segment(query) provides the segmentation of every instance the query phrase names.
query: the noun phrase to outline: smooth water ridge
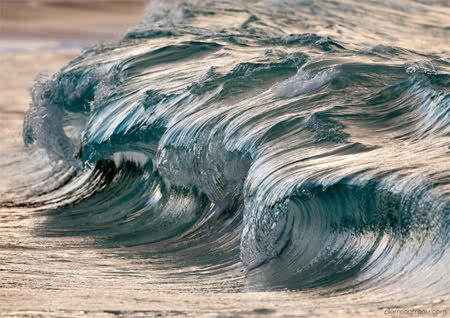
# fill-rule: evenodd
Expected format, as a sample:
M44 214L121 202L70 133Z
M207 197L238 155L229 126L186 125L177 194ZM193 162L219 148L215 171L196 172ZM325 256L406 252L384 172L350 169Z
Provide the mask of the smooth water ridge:
M105 257L146 276L144 263L170 289L240 292L289 290L298 293L296 297L334 298L334 303L377 308L397 306L430 306L447 302L450 291L449 269L450 155L450 50L449 7L442 1L254 1L216 1L150 2L145 21L132 29L118 42L100 44L86 50L53 76L39 76L32 91L32 103L24 121L24 152L6 156L0 161L3 182L0 205L6 211L25 209L38 220L30 228L31 234L54 248L74 252L86 249L109 254Z

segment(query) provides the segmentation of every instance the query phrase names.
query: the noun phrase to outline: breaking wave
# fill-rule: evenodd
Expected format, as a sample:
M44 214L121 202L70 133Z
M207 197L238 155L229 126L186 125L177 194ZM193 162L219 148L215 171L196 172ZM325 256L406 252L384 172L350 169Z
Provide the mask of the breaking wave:
M370 32L364 24L353 29L343 22L343 14L359 18L364 4L348 7L327 2L319 9L313 1L261 1L251 5L234 1L203 2L192 1L174 4L150 3L146 21L129 31L118 43L105 43L86 50L58 73L38 78L32 93L33 100L24 122L25 153L2 163L2 168L17 167L29 175L27 181L13 182L1 202L3 207L31 206L47 216L45 223L36 229L36 235L92 237L91 245L101 248L144 249L156 259L164 256L166 266L200 266L202 272L231 280L243 274L234 270L244 265L246 278L254 288L270 289L287 288L347 293L368 292L390 298L408 287L405 298L419 297L413 287L419 285L421 302L448 294L450 185L449 152L450 122L450 62L438 52L408 47L397 47L377 34L362 44L361 36ZM406 2L408 6L390 9L410 12L425 4ZM329 23L328 29L312 22Z

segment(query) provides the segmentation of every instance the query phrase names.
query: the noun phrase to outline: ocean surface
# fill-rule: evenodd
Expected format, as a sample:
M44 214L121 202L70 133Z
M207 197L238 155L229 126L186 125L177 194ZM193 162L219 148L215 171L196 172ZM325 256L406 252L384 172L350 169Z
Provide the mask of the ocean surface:
M91 45L53 75L39 75L31 91L32 101L23 121L23 147L0 153L0 316L161 316L223 317L404 316L414 310L441 318L450 315L450 252L450 4L445 1L351 1L282 0L226 1L150 1L143 21L130 29L120 40ZM58 45L54 50L78 47L67 43Z

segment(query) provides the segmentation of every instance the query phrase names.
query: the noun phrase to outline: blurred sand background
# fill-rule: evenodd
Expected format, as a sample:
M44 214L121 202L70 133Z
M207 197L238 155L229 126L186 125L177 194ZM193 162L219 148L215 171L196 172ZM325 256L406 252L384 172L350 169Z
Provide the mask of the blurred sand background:
M0 0L0 153L13 151L21 149L23 145L22 136L23 117L29 106L30 100L30 90L36 77L40 73L54 73L76 56L84 48L98 42L119 39L127 29L141 21L144 11L146 0Z
M1 0L0 14L1 18L1 39L24 39L32 41L37 41L47 39L56 40L103 40L112 39L123 32L127 27L136 24L142 16L145 0Z

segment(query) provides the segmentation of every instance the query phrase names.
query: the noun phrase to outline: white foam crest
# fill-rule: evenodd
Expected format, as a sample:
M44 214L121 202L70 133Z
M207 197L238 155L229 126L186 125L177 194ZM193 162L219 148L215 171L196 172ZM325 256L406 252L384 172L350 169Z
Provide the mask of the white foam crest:
M123 152L118 152L114 153L113 158L116 167L121 167L119 166L123 163L122 162L128 161L136 163L139 167L144 167L150 158L146 155L140 152L129 151L125 151Z
M329 69L321 71L314 76L303 68L300 68L296 75L289 79L279 84L275 85L272 89L276 97L285 98L290 98L309 93L313 92L321 88L331 81L335 77L338 72L334 69Z

